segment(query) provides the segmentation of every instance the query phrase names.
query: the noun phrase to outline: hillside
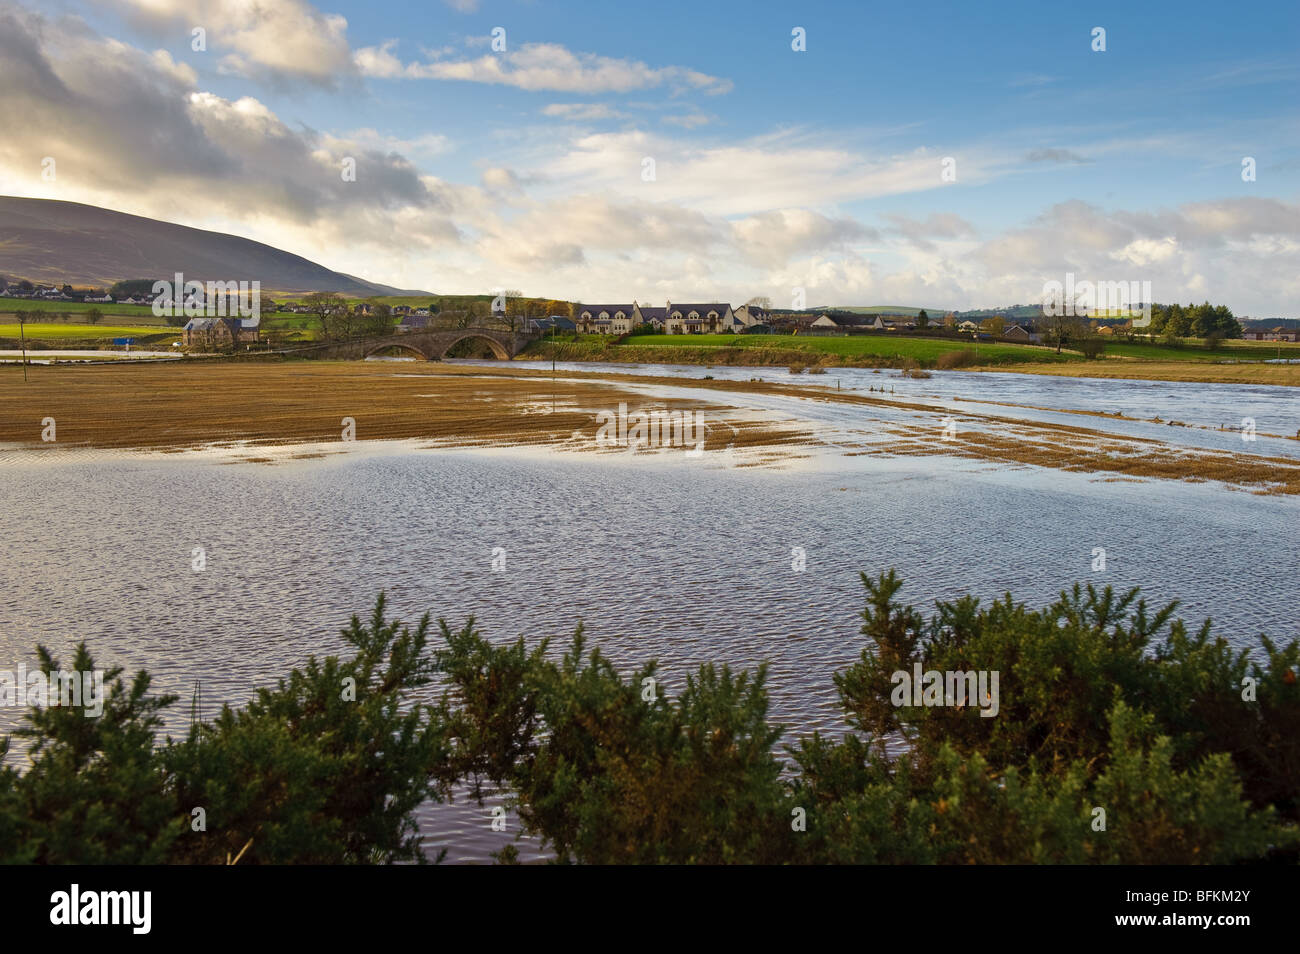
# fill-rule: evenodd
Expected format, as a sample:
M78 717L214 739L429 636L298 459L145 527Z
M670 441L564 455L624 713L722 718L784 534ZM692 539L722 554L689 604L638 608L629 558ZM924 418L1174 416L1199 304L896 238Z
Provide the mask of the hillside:
M61 201L0 196L0 274L8 278L78 286L106 287L118 280L143 278L166 279L178 272L198 281L258 280L266 292L335 291L350 296L429 294L392 288L331 270L295 254L237 236L202 230L87 205Z

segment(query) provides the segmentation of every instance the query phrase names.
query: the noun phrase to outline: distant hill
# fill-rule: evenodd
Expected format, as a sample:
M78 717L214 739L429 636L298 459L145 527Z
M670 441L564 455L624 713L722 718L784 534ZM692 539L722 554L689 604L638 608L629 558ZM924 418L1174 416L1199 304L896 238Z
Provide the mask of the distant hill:
M332 291L351 296L394 295L430 295L418 290L401 290L333 271L295 254L237 236L192 228L78 203L0 196L0 274L7 278L80 286L106 287L121 279L169 279L178 271L188 279L203 281L259 280L264 292Z
M875 306L823 306L807 310L817 312L833 312L857 314L903 315L915 318L924 309L929 317L942 317L948 310L928 307L922 308L910 306L891 306L877 305Z

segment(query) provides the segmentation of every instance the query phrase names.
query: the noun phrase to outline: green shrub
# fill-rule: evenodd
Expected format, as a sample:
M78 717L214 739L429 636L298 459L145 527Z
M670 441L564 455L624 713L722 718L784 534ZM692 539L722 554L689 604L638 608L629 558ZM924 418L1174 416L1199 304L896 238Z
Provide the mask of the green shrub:
M154 744L161 712L175 696L150 697L147 673L126 684L116 669L101 718L67 708L32 709L20 734L31 742L27 772L0 767L0 861L55 863L361 863L424 859L414 809L466 782L471 798L504 789L526 835L538 836L559 861L597 863L1218 863L1297 858L1297 805L1300 794L1300 644L1261 640L1261 652L1235 651L1205 624L1192 633L1174 616L1175 603L1151 612L1136 593L1076 586L1040 610L1004 598L982 607L972 596L938 604L929 616L895 600L903 583L891 572L867 578L861 658L833 678L850 732L837 740L813 732L776 751L784 729L768 722L764 666L752 674L705 664L672 697L663 692L653 660L625 676L577 631L567 652L555 659L547 642L493 645L469 622L458 631L439 621L441 647L430 649L428 615L413 629L386 619L382 595L366 625L355 617L343 634L354 654L310 660L239 710L226 705L211 723L196 722L184 740ZM895 692L896 673L913 673L997 671L996 697L918 706ZM420 702L439 676L444 688L437 702ZM74 668L95 668L83 645ZM196 831L195 808L203 808L207 830ZM59 668L42 648L43 670ZM518 859L510 845L497 858Z

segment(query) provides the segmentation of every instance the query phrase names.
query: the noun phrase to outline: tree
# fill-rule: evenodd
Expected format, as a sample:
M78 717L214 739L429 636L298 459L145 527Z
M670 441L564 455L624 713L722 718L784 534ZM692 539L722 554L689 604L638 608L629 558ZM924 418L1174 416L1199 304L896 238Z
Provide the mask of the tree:
M85 312L84 317L86 322L92 325L99 323L104 316L102 311L98 307L93 307Z
M1191 336L1191 315L1179 304L1175 303L1169 309L1164 331L1167 338L1179 338Z
M369 314L359 316L358 325L358 332L365 336L384 336L393 334L394 328L391 306L380 303L371 305Z
M1085 326L1079 316L1082 312L1082 307L1076 302L1073 308L1068 308L1063 295L1044 301L1039 315L1035 321L1036 328L1045 342L1056 345L1056 354L1060 354L1064 344L1072 339L1080 336ZM1066 311L1074 311L1072 316Z
M921 309L917 316L917 327L920 329L926 329L929 325L929 317L925 309Z
M1191 309L1191 316L1190 329L1193 337L1205 338L1215 330L1214 323L1214 310L1206 300L1204 303Z
M1242 326L1233 313L1226 305L1219 305L1214 308L1213 328L1215 333L1224 338L1240 338L1243 334Z
M981 330L995 337L1000 337L1005 327L1005 320L1000 316L993 316L982 321L980 326Z
M315 292L302 299L301 304L306 307L319 325L322 337L346 337L351 327L351 311L345 298L335 293L327 292Z

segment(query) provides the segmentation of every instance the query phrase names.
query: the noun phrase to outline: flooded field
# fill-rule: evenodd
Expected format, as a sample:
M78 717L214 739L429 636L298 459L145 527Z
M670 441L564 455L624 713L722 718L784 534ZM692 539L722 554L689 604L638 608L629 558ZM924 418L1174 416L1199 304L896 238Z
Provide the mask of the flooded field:
M773 424L797 420L814 438L755 468L743 451L565 453L563 446L439 447L412 440L357 442L319 457L269 450L258 464L222 449L175 454L31 446L0 452L6 559L0 567L0 661L32 664L37 641L63 652L84 638L101 662L154 672L157 690L182 694L168 729L183 732L196 684L209 718L221 702L239 703L310 654L339 650L338 629L385 590L397 614L412 621L427 609L456 623L473 614L491 639L567 637L579 621L621 667L660 658L669 691L698 663L771 664L772 717L792 734L843 729L830 677L860 653L861 573L896 568L907 583L902 596L921 607L965 593L1043 603L1074 581L1142 588L1153 604L1181 598L1187 619L1214 617L1217 629L1242 646L1258 632L1294 639L1300 499L1177 480L1115 480L1102 475L944 455L855 454L847 446L889 440L881 424L932 412L855 406L779 394L726 394L726 402ZM1252 415L1260 432L1295 429L1294 412L1274 390L1140 385L1115 392L1105 383L999 375L945 375L919 381L861 372L840 374L841 388L883 388L898 401L983 406L1039 425L1058 418L1132 439L1171 433L1208 449L1242 446L1240 435L1209 426ZM460 801L421 810L422 831L430 852L446 845L449 860L484 860L513 836L491 832L489 811ZM621 384L620 389L662 402L699 397L683 383ZM692 368L699 374L792 377L771 371ZM1258 437L1271 455L1294 454L1293 441ZM1174 428L1141 419L1158 415L1206 427ZM16 727L19 710L0 708L0 731ZM1096 546L1108 553L1105 572L1090 569ZM1080 409L1125 415L1111 420L1068 414ZM196 546L207 554L203 573L190 568ZM793 569L794 547L806 552L806 569ZM505 568L491 569L498 547Z

